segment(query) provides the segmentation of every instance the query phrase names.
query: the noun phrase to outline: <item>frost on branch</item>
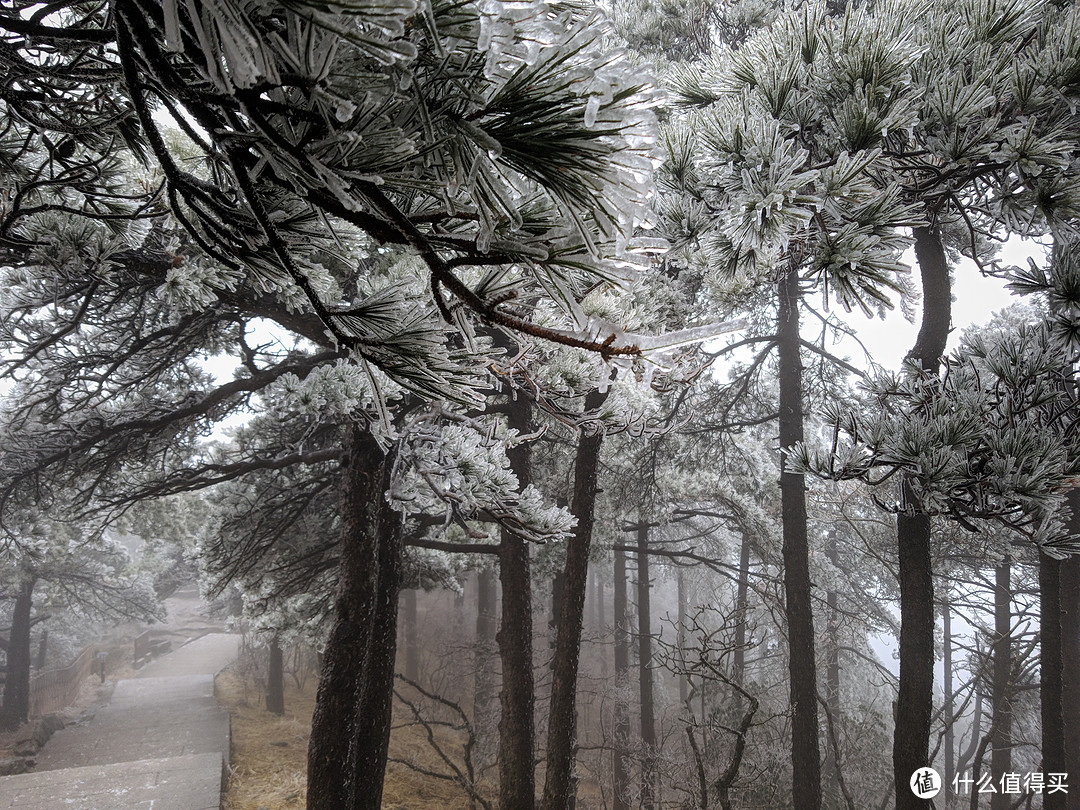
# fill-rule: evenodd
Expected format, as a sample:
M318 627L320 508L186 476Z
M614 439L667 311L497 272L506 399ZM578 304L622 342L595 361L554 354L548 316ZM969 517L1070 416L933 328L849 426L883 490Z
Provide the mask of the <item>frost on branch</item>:
M522 490L506 456L506 448L527 438L488 422L461 417L434 407L419 418L411 421L403 431L390 497L396 508L409 514L441 514L444 526L457 525L470 537L481 540L489 534L476 524L495 523L526 539L540 543L564 538L574 526L574 520L566 510L550 505L531 484Z
M831 479L858 479L879 485L901 471L908 477L917 504L896 504L895 509L915 508L927 514L945 516L974 531L984 521L1000 522L1031 538L1052 555L1080 552L1080 540L1067 535L1057 514L1065 492L1080 479L1080 450L1071 429L1080 408L1069 372L1063 344L1045 320L1033 319L1033 312L1015 308L1004 311L990 327L966 332L961 347L948 358L941 377L909 365L903 375L882 375L867 383L861 409L846 412L834 407L829 416L834 431L833 448L827 453L802 445L796 449L794 461L802 469Z

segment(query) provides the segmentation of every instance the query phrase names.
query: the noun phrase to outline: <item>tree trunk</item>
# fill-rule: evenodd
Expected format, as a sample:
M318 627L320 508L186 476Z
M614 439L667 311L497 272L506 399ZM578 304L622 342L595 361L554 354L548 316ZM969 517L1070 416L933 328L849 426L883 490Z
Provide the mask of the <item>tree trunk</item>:
M627 753L629 738L629 710L623 691L627 685L629 673L629 634L627 622L626 553L617 549L614 553L613 598L614 645L614 665L617 694L614 705L613 730L614 743L613 762L613 810L630 810L629 795L629 765Z
M732 677L735 684L740 687L745 687L745 656L748 643L748 592L750 553L750 538L748 533L743 531L740 549L738 579L736 595L735 638L735 645Z
M942 599L943 635L943 690L944 700L943 711L945 730L943 743L944 749L944 770L946 781L956 774L955 747L955 724L953 690L953 648L950 597L947 587ZM952 793L946 790L944 803L947 807L952 805Z
M284 671L283 654L276 636L270 641L267 683L266 708L268 712L281 716L285 715L284 690Z
M571 806L576 732L576 694L589 558L593 532L598 473L598 463L604 434L599 431L592 435L581 435L576 454L571 511L578 522L567 544L565 566L561 576L554 657L552 663L552 687L549 711L546 774L542 805L545 810L565 810ZM586 396L584 406L587 414L600 408L608 395L594 390Z
M677 578L677 611L676 650L679 663L678 678L679 697L680 707L685 707L689 692L689 686L685 663L687 600L686 587L683 568L679 567L676 574Z
M607 628L605 610L605 589L602 577L600 571L594 569L594 574L596 613L596 623L598 639L602 640L606 635ZM609 663L605 654L600 657L600 674L606 678L609 673Z
M1062 707L1062 720L1065 755L1065 765L1062 772L1080 775L1080 557L1073 556L1058 563L1060 587L1060 622L1062 673L1061 681Z
M971 735L968 745L959 755L954 773L963 773L968 770L977 751L982 732L983 701L982 692L976 685L971 725Z
M904 511L898 515L897 525L901 621L900 644L900 671L893 745L894 784L897 810L929 810L932 800L917 798L910 788L910 778L915 771L928 765L935 660L930 517L918 511L910 482L902 485ZM951 293L947 260L939 232L925 227L913 228L916 255L922 282L923 313L919 334L908 357L929 372L936 372L946 346L951 317Z
M496 697L497 680L494 663L496 648L497 618L497 600L496 577L494 570L487 568L479 570L476 578L477 600L473 654L474 687L473 698L473 720L477 743L476 755L478 764L485 766L494 761L496 735L498 720Z
M376 810L380 809L389 735L397 629L397 606L402 573L401 520L386 501L391 465L364 426L353 423L346 429L343 451L339 579L333 624L326 645L308 753L308 810Z
M658 755L656 738L652 663L651 608L648 544L648 526L642 515L641 522L637 528L637 554L638 572L637 591L638 613L638 650L640 713L640 723L643 758L641 778L641 807L645 810L653 810L657 797L657 761Z
M819 810L821 806L821 785L815 647L809 568L809 552L804 475L787 470L787 457L782 454L780 480L781 496L785 606L789 652L789 690L792 718L793 806L799 810ZM800 354L799 309L800 292L798 270L793 268L785 272L778 286L778 350L780 397L779 408L779 434L781 453L803 439L802 364Z
M1043 773L1067 773L1066 762L1062 675L1063 667L1061 629L1060 562L1043 553L1040 557L1039 577L1040 595L1040 646L1042 749L1042 762L1041 769ZM1044 794L1042 810L1066 810L1067 794L1057 792Z
M1071 556L1065 560L1056 561L1059 605L1058 618L1061 669L1058 687L1061 697L1061 728L1063 751L1063 765L1061 771L1074 775L1080 774L1080 556ZM1066 494L1067 522L1069 531L1074 534L1080 531L1080 488L1073 488ZM1065 372L1075 390L1080 388L1080 381L1075 372L1075 366L1068 365ZM1061 274L1055 265L1051 272L1055 278ZM1052 305L1052 313L1057 314L1061 304ZM1058 258L1060 246L1051 255Z
M991 766L991 774L995 780L1011 771L1012 729L1012 717L1010 680L1012 667L1011 604L1011 566L1007 557L995 570L995 636L993 648L993 665L992 700L993 724ZM991 795L991 810L1009 810L1014 797L1005 793L996 793Z
M497 637L502 669L501 714L499 725L499 755L500 805L504 810L531 809L535 802L534 749L535 734L534 723L533 625L530 547L528 543L504 528L500 536L499 556L502 591L502 621ZM531 449L529 443L521 443L510 449L507 454L513 471L522 487L530 482ZM522 396L510 402L507 425L523 436L531 430L530 404Z
M33 595L37 577L24 575L18 582L11 621L11 628L6 651L7 664L2 706L0 710L0 730L13 730L29 720L30 696L31 638Z
M929 800L916 798L910 787L910 778L915 771L928 765L934 669L933 638L934 627L932 573L929 543L922 541L930 536L930 517L920 513L909 515L901 513L898 517L901 607L900 656L900 676L896 710L893 751L894 776L898 810L925 810L932 806ZM910 485L904 481L905 500L910 500Z

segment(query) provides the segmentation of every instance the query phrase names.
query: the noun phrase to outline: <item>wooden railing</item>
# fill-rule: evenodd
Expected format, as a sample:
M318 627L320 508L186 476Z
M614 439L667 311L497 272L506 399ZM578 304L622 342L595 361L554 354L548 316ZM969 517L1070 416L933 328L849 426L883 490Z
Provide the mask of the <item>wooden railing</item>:
M65 667L57 669L42 671L31 676L30 688L29 714L31 718L63 708L71 704L77 696L83 681L90 673L94 661L95 649L93 645L89 645L81 651L72 663Z

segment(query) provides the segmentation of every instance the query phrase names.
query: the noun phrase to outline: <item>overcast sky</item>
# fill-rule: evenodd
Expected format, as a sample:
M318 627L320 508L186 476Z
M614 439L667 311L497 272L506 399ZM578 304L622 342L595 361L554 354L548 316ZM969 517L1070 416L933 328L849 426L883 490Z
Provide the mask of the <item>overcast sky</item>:
M993 314L1022 299L1012 295L998 279L983 277L972 261L965 260L954 270L953 289L952 330L948 349L955 348L964 328L987 323ZM858 330L859 337L877 363L886 368L898 369L906 353L914 344L920 324L907 322L897 308L884 321L863 319L853 314L849 320ZM1041 260L1043 251L1039 246L1014 239L1003 247L1001 257L1004 264L1025 266L1029 255ZM856 347L844 347L845 354L861 359L861 351ZM918 285L919 277L916 269L912 274L912 280ZM913 263L914 255L909 255L906 260ZM864 365L859 359L857 365Z

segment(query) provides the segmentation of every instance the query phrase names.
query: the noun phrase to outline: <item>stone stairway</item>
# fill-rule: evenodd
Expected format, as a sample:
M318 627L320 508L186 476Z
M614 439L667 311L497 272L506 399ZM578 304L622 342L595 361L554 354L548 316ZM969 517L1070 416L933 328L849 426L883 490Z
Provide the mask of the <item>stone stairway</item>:
M213 632L168 653L144 668L136 678L119 681L110 699L87 723L72 725L57 732L38 755L35 772L0 778L0 810L218 810L229 753L229 717L214 699L213 676L237 656L239 636Z

